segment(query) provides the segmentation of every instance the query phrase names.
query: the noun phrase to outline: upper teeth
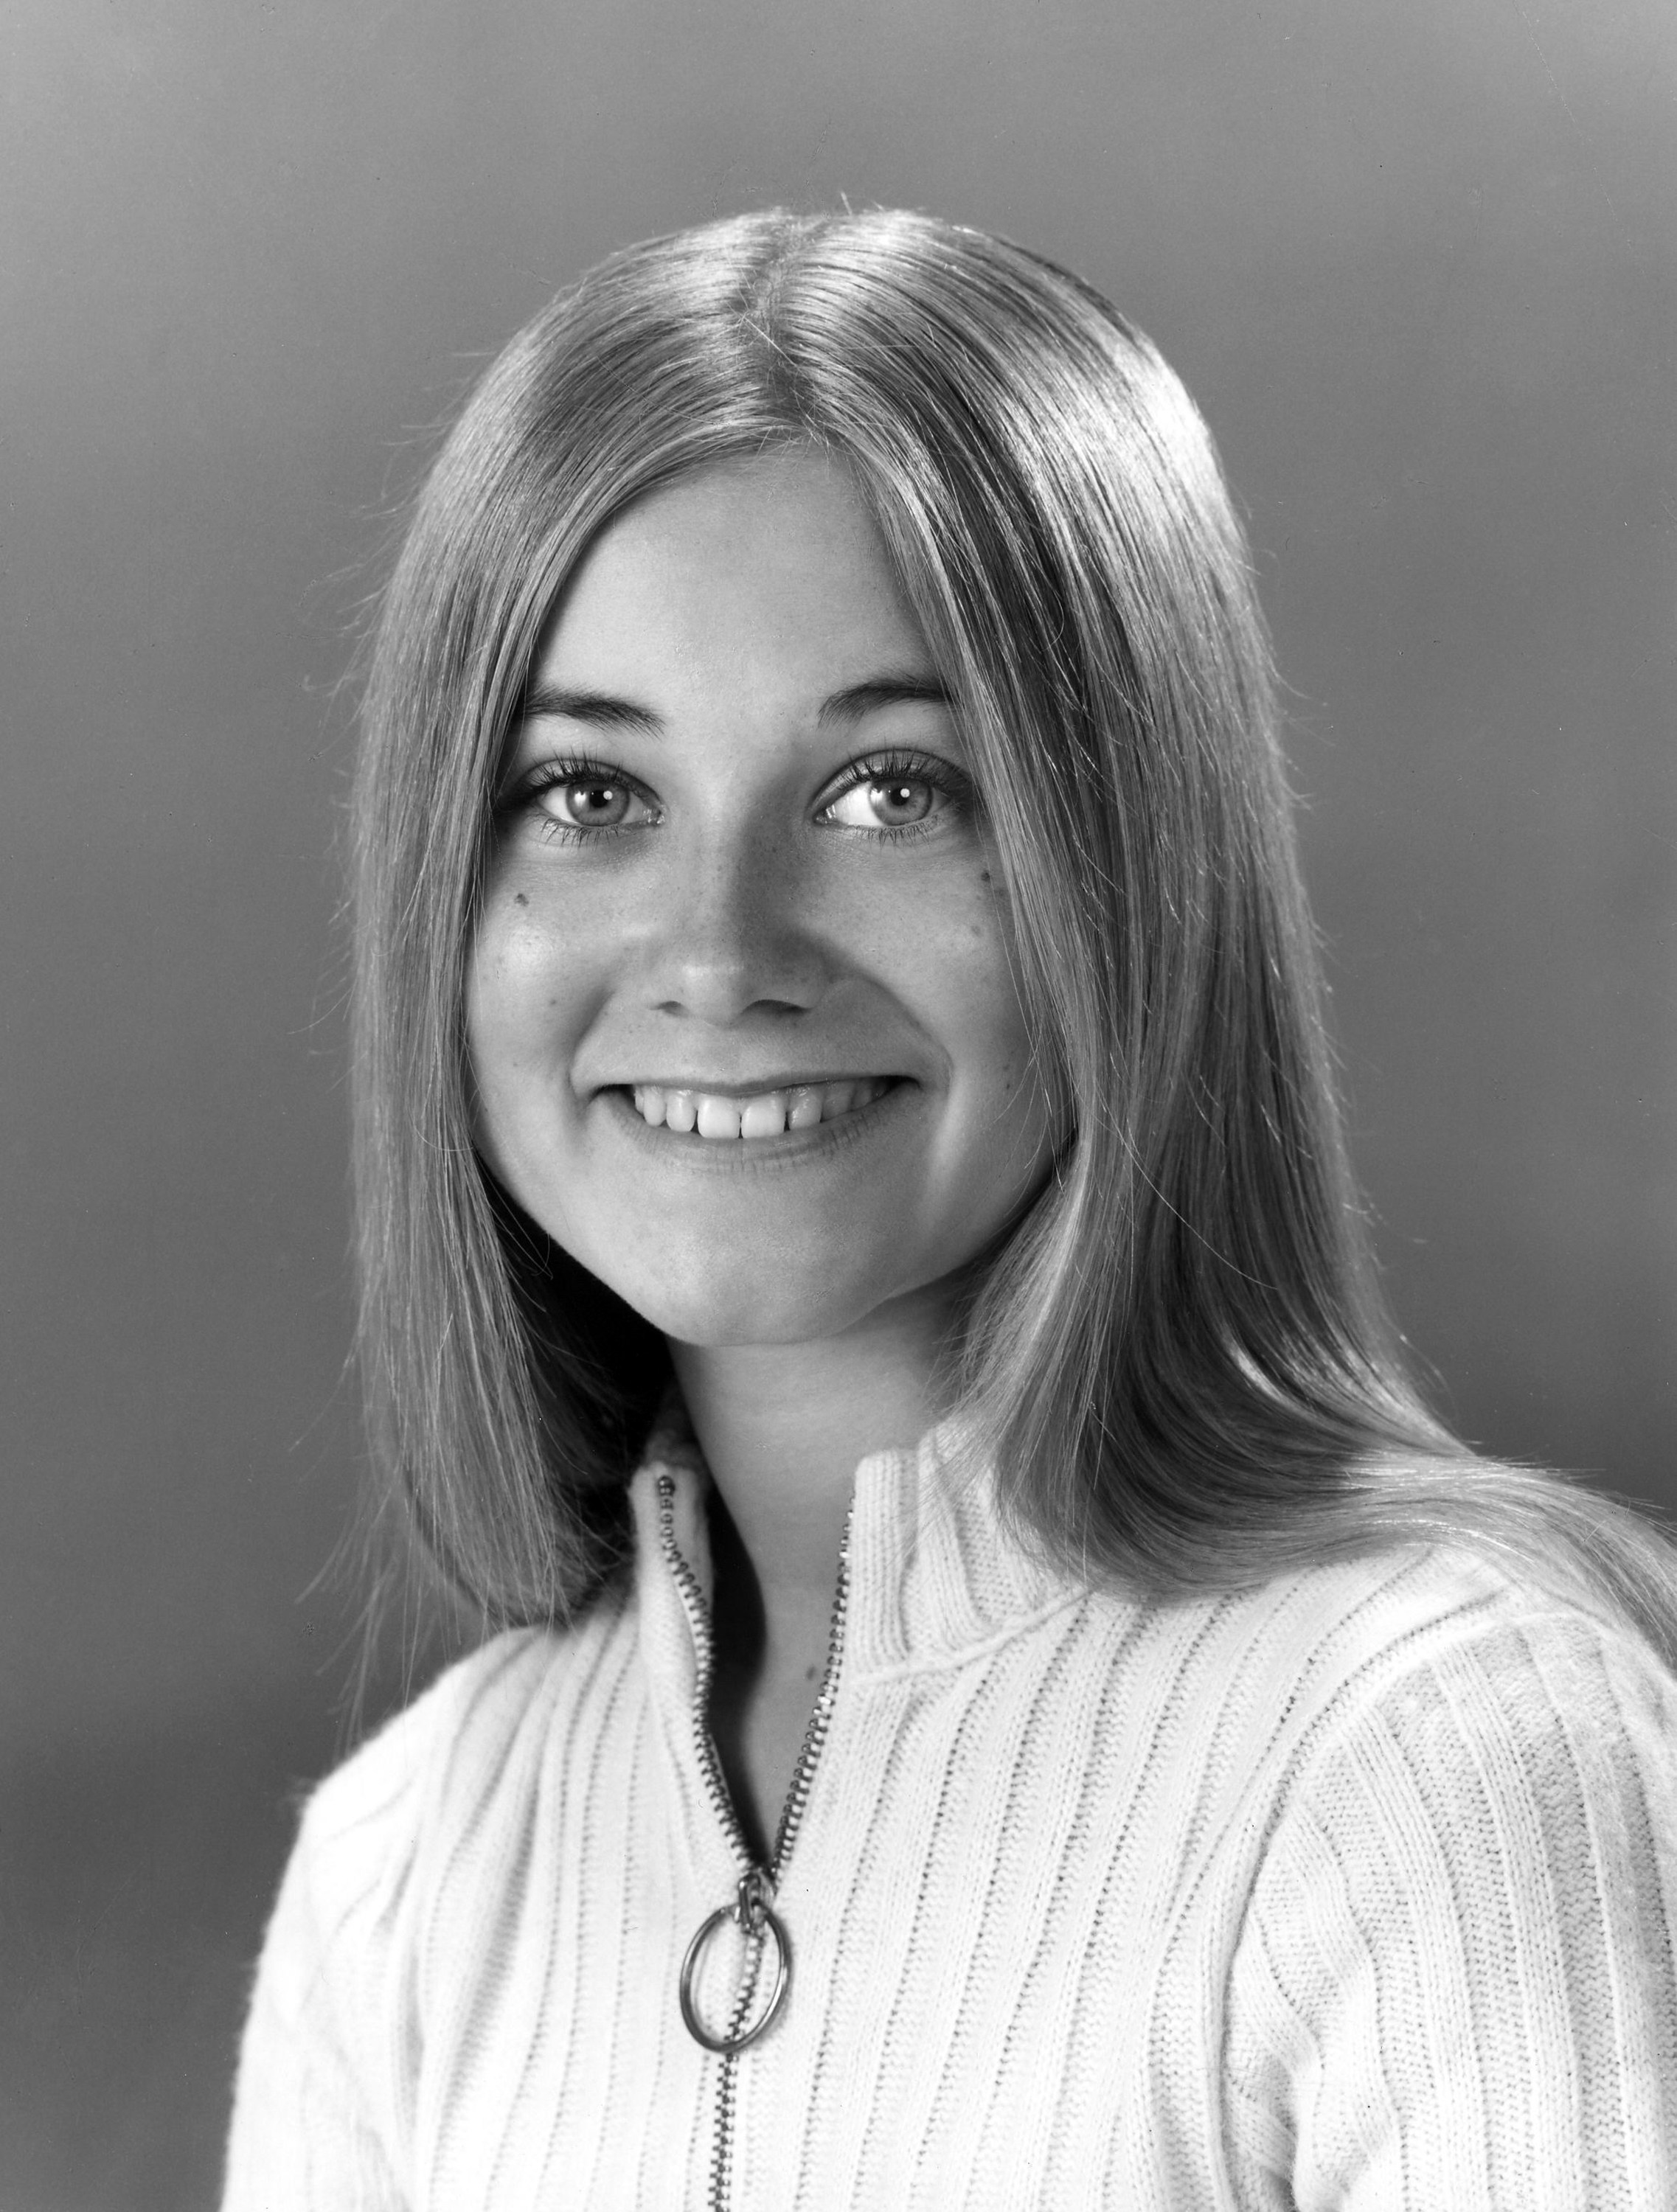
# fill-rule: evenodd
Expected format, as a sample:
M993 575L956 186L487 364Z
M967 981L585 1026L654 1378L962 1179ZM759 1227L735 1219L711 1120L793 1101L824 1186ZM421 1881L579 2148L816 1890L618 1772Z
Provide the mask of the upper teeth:
M648 1124L714 1139L756 1139L811 1127L873 1102L889 1085L884 1079L860 1079L782 1089L743 1097L652 1085L636 1085L633 1093L636 1109Z

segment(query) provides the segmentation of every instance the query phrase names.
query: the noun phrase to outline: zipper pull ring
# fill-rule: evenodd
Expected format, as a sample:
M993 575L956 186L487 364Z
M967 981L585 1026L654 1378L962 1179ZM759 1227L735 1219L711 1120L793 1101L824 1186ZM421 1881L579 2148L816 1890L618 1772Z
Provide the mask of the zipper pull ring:
M753 1864L740 1876L734 1900L711 1913L694 1935L683 1960L678 1990L681 2014L690 2034L705 2049L732 2057L760 2038L778 2014L789 1985L791 1954L787 1933L771 1904L772 1884L765 1870ZM699 2018L692 1985L698 1964L714 1931L725 1922L732 1921L747 1940L747 1954L725 2033L717 2035ZM753 2019L750 2014L760 1980L765 1941L772 1941L775 1955L774 1981L767 2000Z

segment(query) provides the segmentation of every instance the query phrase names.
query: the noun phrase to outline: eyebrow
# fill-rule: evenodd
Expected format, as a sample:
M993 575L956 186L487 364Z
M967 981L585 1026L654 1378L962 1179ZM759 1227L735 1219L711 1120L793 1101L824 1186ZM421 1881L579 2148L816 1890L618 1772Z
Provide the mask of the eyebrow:
M821 706L817 720L823 725L836 721L854 721L878 709L901 703L927 703L947 707L953 704L946 687L933 677L887 675L861 683L830 696Z
M520 721L550 717L562 717L601 727L630 728L657 735L664 726L661 718L650 709L623 698L592 691L570 690L539 682L528 688L520 708Z
M627 728L657 736L665 729L662 718L648 708L619 696L537 682L527 690L520 708L520 721L559 716L600 728ZM947 687L932 677L887 674L848 687L827 697L817 712L818 723L853 722L889 706L908 703L927 703L948 708L952 702Z

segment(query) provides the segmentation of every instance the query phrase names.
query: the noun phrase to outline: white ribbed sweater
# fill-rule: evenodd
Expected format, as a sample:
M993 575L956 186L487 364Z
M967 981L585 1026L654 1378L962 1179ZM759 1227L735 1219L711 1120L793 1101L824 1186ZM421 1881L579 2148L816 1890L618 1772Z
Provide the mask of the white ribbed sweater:
M860 1468L842 1655L828 1735L776 1901L795 1955L788 1999L769 2033L735 2062L728 2201L737 2212L1199 2212L1199 2208L1345 2208L1345 2212L1672 2212L1677 2194L1677 1686L1631 1641L1467 1559L1414 1550L1177 1606L1137 1603L1072 1589L1002 1534L987 1495L957 1492L933 1440ZM225 2212L671 2212L708 2204L723 2063L691 2040L677 2013L677 1972L689 1939L739 1874L701 1757L696 1638L659 1532L654 1466L635 1478L636 1578L567 1634L506 1634L455 1667L314 1793L270 1928L244 2039ZM676 1459L673 1541L708 1589L702 1472Z

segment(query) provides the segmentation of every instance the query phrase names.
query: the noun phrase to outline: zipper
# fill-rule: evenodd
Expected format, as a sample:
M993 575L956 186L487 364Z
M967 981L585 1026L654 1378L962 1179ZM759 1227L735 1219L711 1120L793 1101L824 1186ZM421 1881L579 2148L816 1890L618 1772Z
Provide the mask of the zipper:
M732 2172L738 2063L743 2051L769 2025L786 1994L791 1967L790 1942L774 1909L774 1898L799 1831L829 1727L840 1668L848 1605L850 1514L846 1516L823 1676L799 1752L767 1867L755 1861L727 1787L707 1713L714 1668L714 1644L708 1607L691 1566L680 1552L674 1534L675 1479L663 1473L657 1478L660 1546L688 1619L699 1660L693 1710L694 1742L707 1793L741 1870L734 1904L720 1907L702 1925L689 1948L681 1978L681 2011L690 2033L721 2058L717 2086L716 2124L707 2203L708 2212L726 2212ZM721 1920L732 1917L749 1938L748 1959L722 2038L712 2038L698 2023L689 2005L689 1978L707 1939ZM776 1948L776 1982L767 2004L747 2031L769 1940Z

